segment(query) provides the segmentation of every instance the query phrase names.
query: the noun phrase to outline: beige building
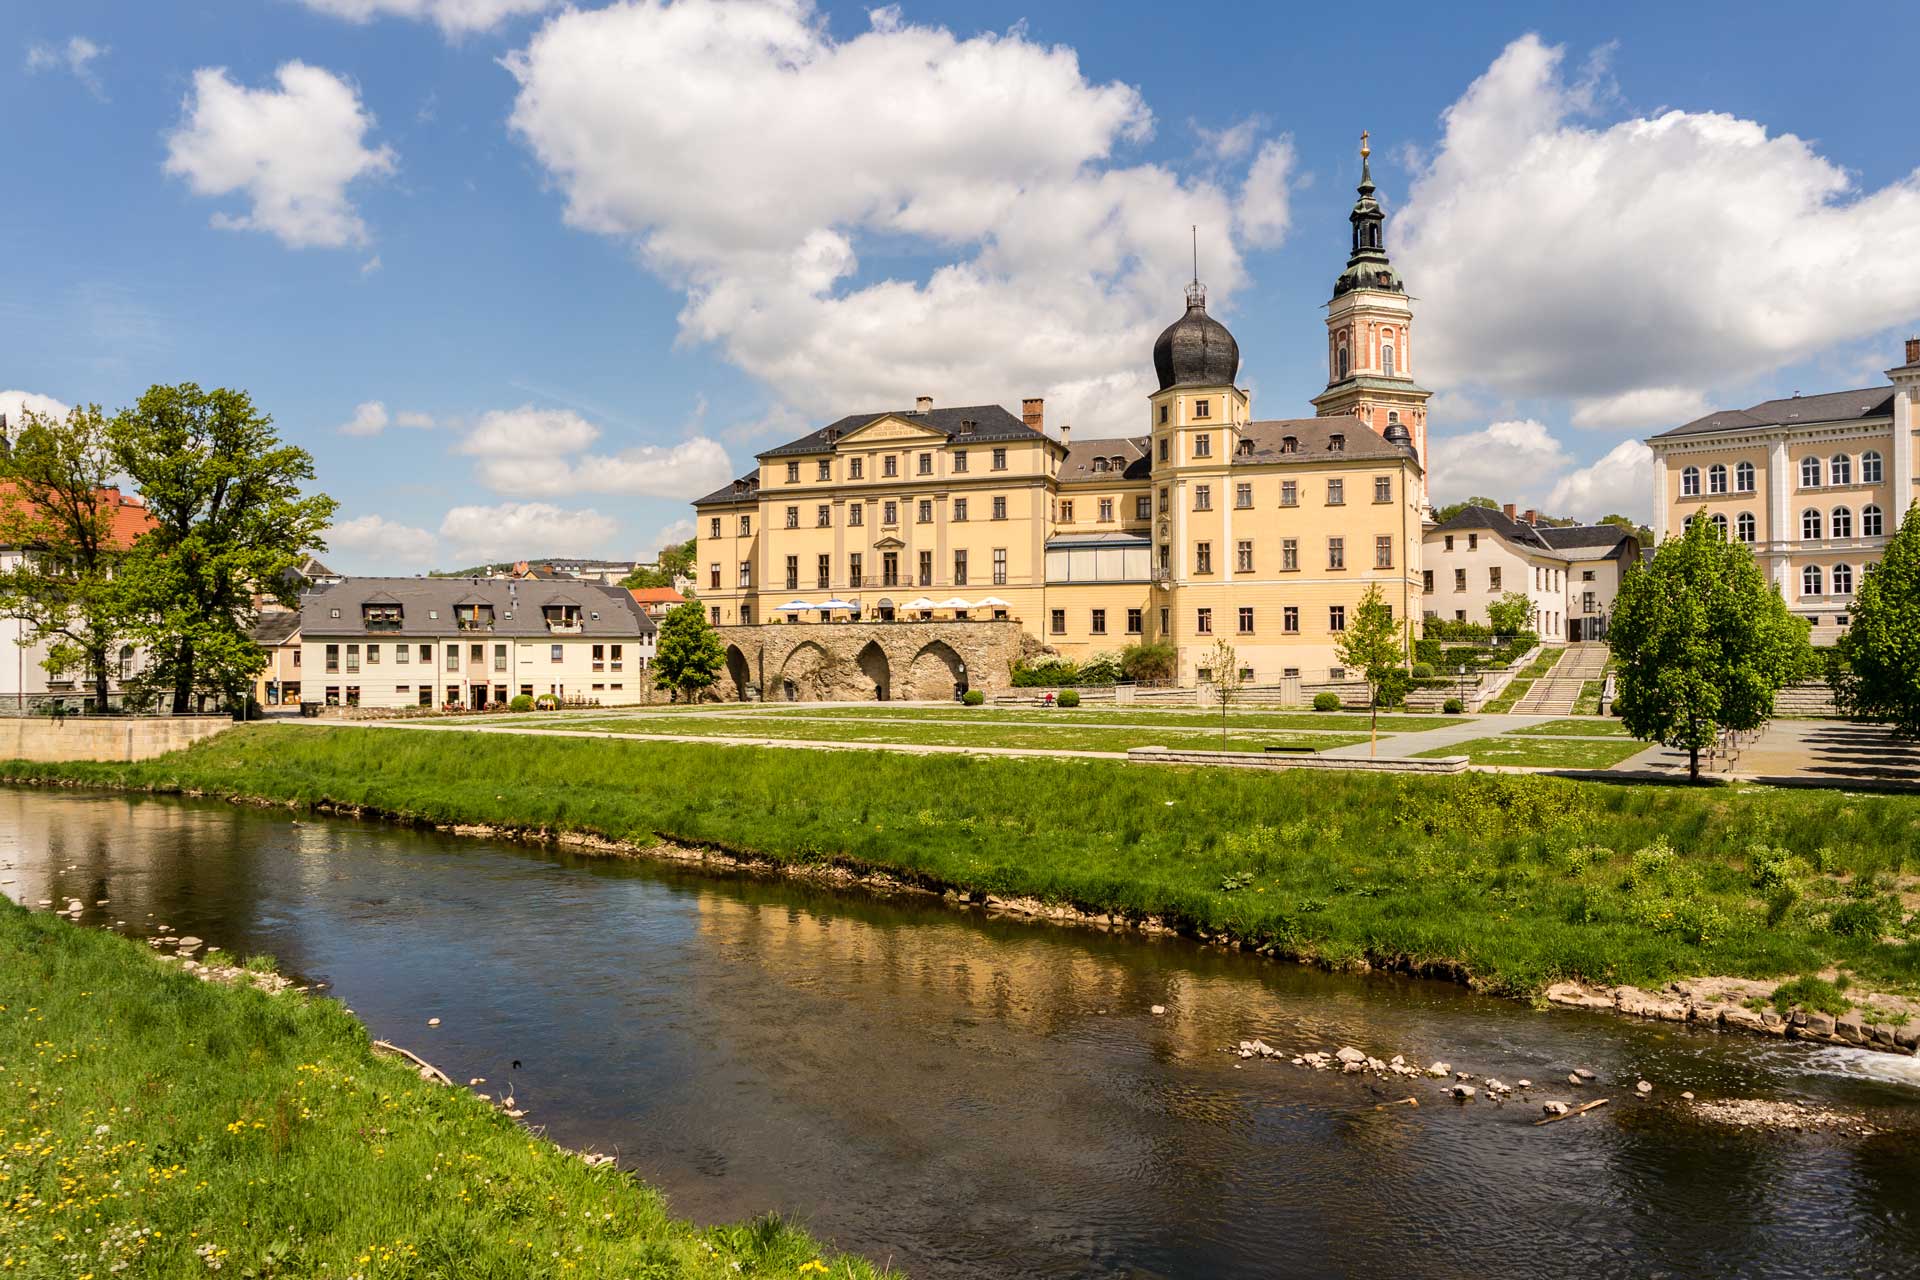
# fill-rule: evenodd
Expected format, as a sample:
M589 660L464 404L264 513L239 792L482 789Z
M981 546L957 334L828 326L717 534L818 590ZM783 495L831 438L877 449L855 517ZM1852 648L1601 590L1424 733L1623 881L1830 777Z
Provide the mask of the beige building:
M252 631L252 638L265 652L266 664L255 679L254 699L262 708L299 707L303 697L303 657L300 632L301 613L296 610L277 609L259 614Z
M1730 538L1749 545L1793 611L1814 623L1816 640L1831 639L1846 623L1853 595L1867 566L1877 562L1891 534L1916 497L1916 428L1920 428L1920 338L1906 342L1905 364L1887 371L1891 385L1767 401L1743 410L1721 410L1648 439L1654 454L1654 535L1660 542L1701 511Z
M494 578L353 578L306 596L299 616L301 696L304 703L394 708L411 706L485 708L524 694L620 704L643 700L646 679L641 649L656 629L624 589L583 581L524 581Z
M1203 286L1188 287L1186 313L1158 337L1153 353L1157 381L1140 434L1096 440L1046 434L1042 399L1025 399L1019 418L996 404L939 409L925 396L913 408L852 414L759 456L757 470L696 501L698 591L714 622L727 625L942 617L1013 618L1053 650L1077 660L1145 641L1172 643L1183 683L1208 679L1215 642L1231 642L1243 672L1260 682L1341 675L1335 646L1366 589L1377 584L1400 620L1419 613L1426 391L1411 380L1409 302L1385 255L1381 211L1363 169L1350 259L1328 314L1329 381L1315 418L1255 420L1248 392L1235 385L1240 353L1231 333L1207 313Z
M1535 510L1518 513L1511 503L1498 510L1470 505L1445 522L1426 528L1423 561L1424 612L1428 617L1488 624L1488 606L1510 592L1524 593L1532 604L1534 628L1545 642L1603 640L1622 578L1640 556L1639 538L1616 525L1554 526L1540 524Z

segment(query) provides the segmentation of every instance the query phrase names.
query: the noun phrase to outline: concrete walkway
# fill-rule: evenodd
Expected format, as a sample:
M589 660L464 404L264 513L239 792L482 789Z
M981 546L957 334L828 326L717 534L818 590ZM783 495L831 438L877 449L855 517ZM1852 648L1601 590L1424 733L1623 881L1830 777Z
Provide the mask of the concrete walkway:
M1515 714L1497 714L1463 718L1461 722L1434 729L1399 733L1390 737L1383 733L1379 742L1378 758L1411 758L1425 752L1507 732L1513 729L1540 723L1538 717ZM1322 751L1322 755L1347 758L1367 758L1370 754L1370 742L1364 742ZM1361 732L1367 727L1362 719Z

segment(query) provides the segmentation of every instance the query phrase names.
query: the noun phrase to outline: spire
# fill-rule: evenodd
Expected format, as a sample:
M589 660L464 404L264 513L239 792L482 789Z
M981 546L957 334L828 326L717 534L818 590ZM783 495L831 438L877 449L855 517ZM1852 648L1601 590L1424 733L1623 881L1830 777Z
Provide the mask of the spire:
M1191 229L1193 248L1193 278L1186 290L1186 298L1189 309L1198 308L1204 311L1206 298L1205 286L1199 281L1197 265L1197 224L1192 224Z
M1336 282L1335 297L1357 288L1379 289L1394 292L1404 292L1403 286L1391 267L1385 250L1384 231L1384 211L1375 196L1376 188L1370 173L1370 133L1364 130L1361 136L1362 175L1357 189L1358 197L1350 214L1352 228L1351 253L1346 270Z
M1369 132L1364 129L1361 136L1362 178L1357 190L1362 197L1371 197L1375 189L1370 174L1369 159L1370 155Z

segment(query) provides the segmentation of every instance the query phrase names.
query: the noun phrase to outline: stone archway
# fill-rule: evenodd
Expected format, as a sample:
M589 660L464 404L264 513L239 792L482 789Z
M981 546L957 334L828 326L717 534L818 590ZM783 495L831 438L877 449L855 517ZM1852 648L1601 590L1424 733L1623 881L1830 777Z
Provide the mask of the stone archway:
M922 647L913 657L908 667L904 684L904 697L914 700L950 700L956 688L966 684L965 666L958 653L944 641L934 640Z
M749 701L749 690L752 684L751 671L747 658L738 645L728 645L725 656L727 674L733 685L733 696L735 701Z
M888 701L891 696L891 674L889 664L885 653L876 641L869 640L857 655L856 664L860 672L872 683L876 698L880 701Z
M788 656L781 669L778 684L769 693L770 699L793 701L828 701L833 695L832 658L821 645L810 640L797 645Z

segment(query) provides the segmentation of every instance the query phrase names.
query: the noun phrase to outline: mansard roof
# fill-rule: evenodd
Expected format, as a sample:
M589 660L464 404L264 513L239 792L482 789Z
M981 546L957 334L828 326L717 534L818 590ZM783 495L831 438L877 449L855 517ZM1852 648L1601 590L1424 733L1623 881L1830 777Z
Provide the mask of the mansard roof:
M1744 410L1720 409L1678 427L1654 435L1651 439L1667 439L1720 432L1807 424L1846 423L1889 417L1892 413L1893 387L1886 386L1775 399L1759 403Z
M1044 435L1027 426L1022 419L998 404L931 409L923 412L911 408L850 414L795 440L758 454L760 459L830 452L839 438L881 419L892 417L927 428L953 439L957 437L967 443L1000 443L1022 440L1045 439ZM970 432L962 433L963 424L972 424Z
M1105 482L1116 480L1147 480L1151 475L1150 436L1073 440L1057 474L1061 484ZM1106 470L1097 470L1095 463L1106 462Z

